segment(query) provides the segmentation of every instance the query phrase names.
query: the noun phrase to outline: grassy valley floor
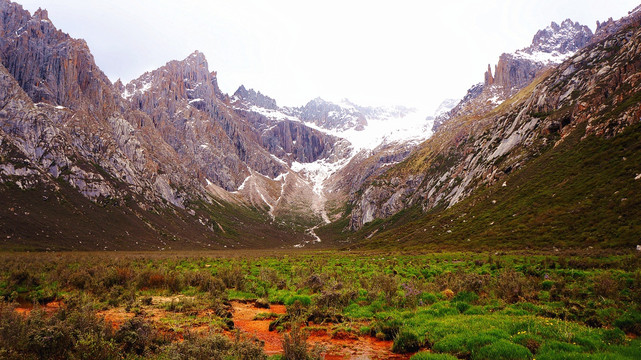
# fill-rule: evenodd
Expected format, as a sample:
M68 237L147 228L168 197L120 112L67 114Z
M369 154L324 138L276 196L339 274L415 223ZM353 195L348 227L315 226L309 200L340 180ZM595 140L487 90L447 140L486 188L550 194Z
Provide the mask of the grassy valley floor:
M525 253L444 253L406 254L375 252L205 252L145 253L124 252L78 253L0 253L0 358L7 359L341 359L637 359L641 357L641 258L640 254L593 250L577 252Z

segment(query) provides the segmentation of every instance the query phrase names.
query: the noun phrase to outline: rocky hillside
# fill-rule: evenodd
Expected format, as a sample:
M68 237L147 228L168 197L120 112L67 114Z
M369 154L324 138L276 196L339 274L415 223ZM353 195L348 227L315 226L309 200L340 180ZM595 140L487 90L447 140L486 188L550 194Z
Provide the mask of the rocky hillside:
M86 43L72 38L55 28L44 9L32 15L14 2L0 0L0 43L2 62L0 73L2 101L0 113L0 188L5 205L0 212L2 246L14 248L63 248L67 249L138 248L262 246L278 246L301 239L290 227L280 228L269 223L269 204L253 205L251 196L233 195L252 174L269 179L269 187L274 187L275 178L287 171L289 165L269 152L258 129L234 112L217 86L215 73L210 73L203 55L195 53L183 61L175 61L126 85L119 82L113 85L96 65ZM335 141L323 133L315 132L315 136L327 145L312 149L310 157L318 156ZM56 237L54 242L47 242L44 235Z
M365 185L353 200L349 221L351 229L359 229L376 219L397 215L389 220L408 231L405 241L412 237L434 241L442 237L476 236L465 223L481 221L466 217L470 212L482 216L486 227L501 223L506 227L490 232L483 230L478 232L513 239L519 221L525 223L539 221L580 242L580 238L593 239L617 232L616 240L604 237L604 243L629 245L636 240L632 235L639 224L630 215L639 211L639 203L633 194L641 189L637 138L641 116L641 77L641 30L636 12L619 22L617 32L585 47L559 65L548 69L527 86L497 107L480 115L456 115L407 159ZM607 218L600 229L586 223L586 234L572 234L570 229L584 229L571 223L572 213L579 214L587 219ZM447 218L459 226L453 228L440 222L418 229L416 224L426 225L430 218L419 214L428 212L437 219L443 212L456 213L460 218ZM595 198L594 183L611 192L604 198ZM514 208L508 221L505 213L491 212L491 208ZM517 232L527 239L528 225ZM554 216L568 220L562 225L554 220ZM604 166L601 159L611 159L612 163ZM520 205L501 202L517 199ZM520 216L525 213L532 217L526 221ZM372 237L379 239L386 236L380 233ZM386 234L399 234L399 228ZM554 197L567 191L566 196Z

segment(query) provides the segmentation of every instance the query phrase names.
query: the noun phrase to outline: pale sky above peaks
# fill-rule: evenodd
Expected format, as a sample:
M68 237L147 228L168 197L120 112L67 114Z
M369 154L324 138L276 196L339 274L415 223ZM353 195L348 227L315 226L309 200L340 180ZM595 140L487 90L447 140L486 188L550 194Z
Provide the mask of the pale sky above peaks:
M552 21L559 23L568 18L588 26L594 31L596 21L622 17L639 4L639 0L523 0L385 1L227 0L223 1L169 0L17 0L32 13L40 7L46 8L54 25L74 37L86 39L97 63L112 81L121 78L125 83L172 60L185 58L196 49L206 54L210 69L218 71L218 80L223 92L232 93L242 84L275 98L280 105L301 105L318 96L331 100L346 98L363 105L404 105L434 110L443 99L462 97L470 86L481 81L489 63L495 64L500 54L528 46L537 30L544 28Z

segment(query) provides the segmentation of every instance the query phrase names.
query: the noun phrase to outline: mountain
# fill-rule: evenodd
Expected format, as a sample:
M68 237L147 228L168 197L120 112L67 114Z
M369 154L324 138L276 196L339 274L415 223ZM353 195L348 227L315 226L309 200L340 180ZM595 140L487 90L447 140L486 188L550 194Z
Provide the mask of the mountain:
M567 19L559 25L553 21L546 29L538 31L534 36L530 46L512 53L504 53L500 57L493 73L490 64L484 76L484 82L471 87L461 102L450 111L437 117L433 128L434 132L450 118L458 116L472 115L489 111L502 103L521 89L529 84L544 70L562 62L591 41L593 34L588 27Z
M0 232L6 247L42 249L138 248L264 246L290 246L317 238L308 229L327 220L323 182L333 173L347 164L364 145L346 140L344 132L361 132L368 120L384 121L389 117L397 118L410 111L403 108L385 109L359 107L351 103L333 104L317 99L297 109L279 108L276 101L256 91L242 87L232 96L222 93L217 83L217 73L210 70L205 55L197 51L183 60L173 61L126 84L118 81L113 85L97 66L86 43L72 38L55 27L44 10L39 9L32 15L17 4L7 0L0 0L0 39L3 100L0 144L2 148L0 179L7 208L1 210L3 226ZM374 147L389 137L379 128L376 139L367 138L367 146ZM53 234L61 240L54 244L41 240L41 234ZM404 141L403 134L394 134L393 141ZM74 219L83 218L83 227ZM348 123L354 116L358 123Z
M31 14L8 0L0 0L0 46L2 53L0 72L2 103L0 114L0 188L4 205L0 211L2 247L21 249L76 249L217 248L247 246L290 246L306 235L269 223L268 205L255 206L255 197L237 195L223 189L237 190L251 174L269 178L267 188L275 188L275 179L288 168L259 142L258 130L230 110L227 97L217 87L215 73L209 72L203 55L196 53L182 61L171 62L158 71L145 74L125 86L119 82L113 85L96 65L85 41L75 39L55 28L44 9ZM319 139L330 139L322 133L309 129ZM320 150L315 148L310 157L319 156Z
M432 116L416 109L399 106L378 107L362 106L345 99L337 102L316 98L299 107L283 107L268 95L242 86L231 96L220 91L217 72L210 69L205 55L197 51L128 82L112 84L95 63L87 44L56 29L44 9L32 14L10 0L0 0L0 197L0 248L30 250L286 248L336 246L367 247L460 245L461 238L477 247L497 241L524 246L543 246L562 237L568 245L628 246L641 229L638 197L641 167L638 148L641 33L638 8L621 20L599 23L595 35L587 28L568 20L539 31L529 47L501 57L493 72L489 66L483 83L473 86L462 100L446 100Z
M641 66L641 15L636 11L617 23L618 31L584 47L559 65L544 70L528 85L496 107L479 109L470 113L456 113L429 139L405 160L365 184L352 199L348 219L350 228L363 230L346 238L368 238L357 246L386 246L390 244L422 247L431 246L477 247L500 243L504 246L548 247L552 244L574 246L630 246L639 241L634 234L641 229L638 193L640 189L639 124L641 118L639 70Z

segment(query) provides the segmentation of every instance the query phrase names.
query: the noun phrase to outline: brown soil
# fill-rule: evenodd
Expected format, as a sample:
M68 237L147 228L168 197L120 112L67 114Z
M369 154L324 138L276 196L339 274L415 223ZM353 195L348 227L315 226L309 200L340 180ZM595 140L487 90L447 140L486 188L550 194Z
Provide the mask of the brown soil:
M53 301L43 305L36 306L32 303L26 302L19 302L19 304L14 310L18 313L24 315L29 315L31 311L35 308L40 309L44 311L48 315L52 314L59 310L62 306L62 303L59 301Z
M391 352L392 342L379 340L373 337L351 334L341 331L334 335L326 328L319 328L315 326L308 339L311 346L318 345L324 348L324 359L331 360L358 359L370 359L374 360L393 359L403 360L409 359L410 355L399 355ZM254 320L257 314L268 312L283 314L287 311L283 305L271 305L270 310L257 308L253 303L232 302L233 310L233 320L236 328L249 335L254 336L265 343L265 351L268 355L279 354L283 353L282 342L282 334L275 331L269 332L269 325L272 320Z
M269 325L272 320L254 320L257 314L270 312L280 314L285 314L287 309L282 305L271 305L269 309L264 309L258 308L252 303L236 302L232 302L234 326L242 332L257 338L265 343L265 353L269 355L279 354L283 352L282 343L282 336L277 331L269 332Z

